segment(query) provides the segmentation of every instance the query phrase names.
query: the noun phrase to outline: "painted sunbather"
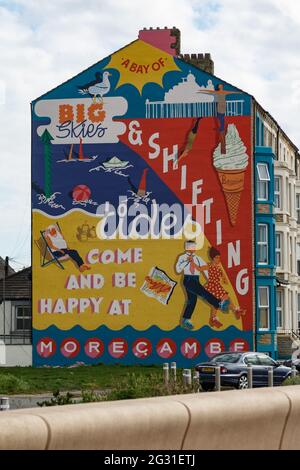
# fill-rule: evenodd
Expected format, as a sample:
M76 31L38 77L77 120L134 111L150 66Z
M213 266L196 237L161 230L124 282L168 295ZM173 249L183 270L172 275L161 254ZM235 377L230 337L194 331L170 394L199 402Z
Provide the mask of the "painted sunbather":
M81 272L91 269L89 265L84 263L84 262L76 250L70 249L67 244L61 232L56 225L49 225L45 231L45 237L50 248L51 248L53 255L58 258L67 255L76 263Z

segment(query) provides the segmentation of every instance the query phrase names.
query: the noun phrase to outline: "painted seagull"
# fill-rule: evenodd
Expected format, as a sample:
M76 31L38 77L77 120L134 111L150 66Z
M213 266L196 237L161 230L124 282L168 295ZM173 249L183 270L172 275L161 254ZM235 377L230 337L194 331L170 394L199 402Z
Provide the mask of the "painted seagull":
M100 72L96 72L95 76L95 80L91 81L91 82L81 86L78 86L79 93L83 95L89 94L93 99L93 102L96 102L97 96L100 98L100 101L103 101L103 96L109 92L110 90L110 84L109 79L108 77L112 75L107 71L104 71L103 76Z

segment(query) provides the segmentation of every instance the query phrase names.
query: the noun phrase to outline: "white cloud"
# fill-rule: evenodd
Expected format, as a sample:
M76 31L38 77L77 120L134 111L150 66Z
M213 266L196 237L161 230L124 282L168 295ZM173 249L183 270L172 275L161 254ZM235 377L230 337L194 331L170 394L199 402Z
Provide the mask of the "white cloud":
M30 192L30 101L137 38L139 28L154 26L176 26L181 30L182 52L211 52L215 65L216 75L254 95L259 102L268 110L294 140L300 146L300 133L298 127L298 112L300 100L300 10L297 2L290 0L156 0L58 0L0 0L0 121L1 137L0 142L1 202L0 209L5 221L0 236L1 255L11 254L20 232L21 242L30 228L29 204ZM29 260L29 240L24 244L20 258ZM26 213L21 230L20 222ZM24 200L27 207L24 211Z

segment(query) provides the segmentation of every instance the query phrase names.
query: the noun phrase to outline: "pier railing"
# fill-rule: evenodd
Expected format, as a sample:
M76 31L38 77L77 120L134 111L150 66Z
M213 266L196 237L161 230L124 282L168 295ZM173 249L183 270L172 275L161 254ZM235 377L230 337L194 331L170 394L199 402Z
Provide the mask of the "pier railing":
M178 118L201 117L212 117L217 116L217 103L213 101L213 102L180 103L169 103L161 101L156 101L152 102L146 99L146 118ZM231 101L227 101L226 106L226 116L243 116L244 100L233 100Z

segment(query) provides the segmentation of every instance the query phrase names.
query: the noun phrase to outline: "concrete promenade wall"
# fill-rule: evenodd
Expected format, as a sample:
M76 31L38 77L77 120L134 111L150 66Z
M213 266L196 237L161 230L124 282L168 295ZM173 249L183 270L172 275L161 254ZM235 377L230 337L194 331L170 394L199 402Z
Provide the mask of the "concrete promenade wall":
M0 449L75 449L156 450L247 449L300 449L300 386L283 387L215 392L144 399L61 406L10 411L0 413Z

